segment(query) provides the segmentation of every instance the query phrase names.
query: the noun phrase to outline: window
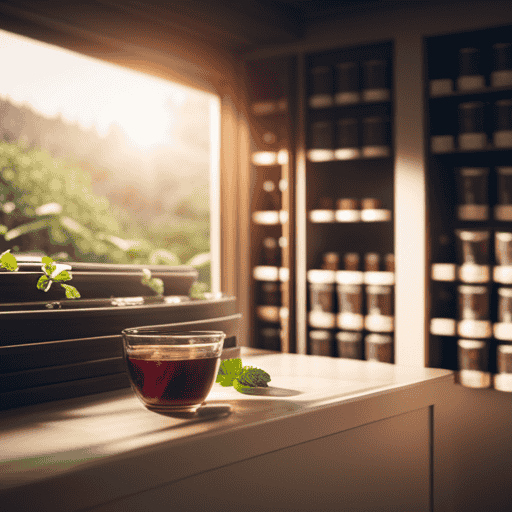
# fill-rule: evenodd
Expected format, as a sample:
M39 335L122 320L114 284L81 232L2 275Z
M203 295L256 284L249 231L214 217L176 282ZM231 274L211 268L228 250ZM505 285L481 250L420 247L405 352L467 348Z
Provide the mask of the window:
M9 247L15 252L43 252L63 260L118 263L162 264L190 264L198 268L201 281L214 291L220 291L220 242L219 179L220 103L218 95L202 91L0 30L0 57L5 71L0 77L0 155L3 181L0 193L0 223L6 239L4 250Z

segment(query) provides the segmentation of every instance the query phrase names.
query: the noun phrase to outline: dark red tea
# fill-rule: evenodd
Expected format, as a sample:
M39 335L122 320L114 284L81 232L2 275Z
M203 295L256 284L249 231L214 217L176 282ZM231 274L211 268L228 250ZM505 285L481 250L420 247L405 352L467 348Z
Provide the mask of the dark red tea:
M152 357L145 357L141 354L127 356L128 368L135 391L143 401L150 407L183 407L200 404L206 399L216 378L220 364L220 357L174 360L159 359Z

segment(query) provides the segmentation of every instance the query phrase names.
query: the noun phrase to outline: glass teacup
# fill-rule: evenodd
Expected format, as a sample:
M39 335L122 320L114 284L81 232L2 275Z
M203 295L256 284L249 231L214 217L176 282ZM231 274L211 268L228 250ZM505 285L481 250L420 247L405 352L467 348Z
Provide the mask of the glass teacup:
M139 327L122 330L124 350L131 386L137 396L148 409L158 412L194 412L203 404L215 381L220 364L220 358L226 333L219 331L190 331L176 332L164 327Z

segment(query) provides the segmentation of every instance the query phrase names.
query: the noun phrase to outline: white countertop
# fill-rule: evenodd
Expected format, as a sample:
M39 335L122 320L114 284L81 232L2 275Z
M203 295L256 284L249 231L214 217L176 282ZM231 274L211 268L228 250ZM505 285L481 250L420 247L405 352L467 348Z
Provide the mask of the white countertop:
M178 479L238 460L347 429L376 419L376 406L380 418L432 404L436 393L424 392L435 384L448 385L453 382L453 373L446 370L403 367L388 364L326 357L276 353L253 355L246 348L242 353L243 364L259 367L269 373L272 379L264 395L246 395L215 383L207 401L208 405L194 418L168 417L148 411L129 389L4 411L0 419L0 504L16 499L21 511L30 506L31 493L44 492L51 510L77 510L125 494L129 490L135 492ZM68 490L65 497L57 497L64 484ZM398 390L407 392L396 401L393 396ZM367 406L370 398L376 403L371 407ZM76 487L76 493L70 492L69 486ZM38 511L46 508L38 502Z

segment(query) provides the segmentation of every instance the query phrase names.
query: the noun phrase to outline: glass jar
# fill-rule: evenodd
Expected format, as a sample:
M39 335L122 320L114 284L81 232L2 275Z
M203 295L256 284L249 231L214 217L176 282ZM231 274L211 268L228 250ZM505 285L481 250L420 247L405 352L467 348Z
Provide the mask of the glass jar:
M375 361L389 363L393 363L393 339L391 335L383 334L369 334L365 336L365 359L368 361Z
M309 100L309 106L312 108L321 108L333 106L333 83L332 68L325 66L317 66L311 69L311 88Z
M335 103L338 105L342 105L358 103L360 101L359 84L359 67L357 63L353 62L345 62L336 64L336 75L335 98Z
M483 102L476 101L474 102L467 102L459 104L458 110L459 128L458 144L460 149L465 150L484 149L487 144L487 135L484 128L484 119L485 111Z
M457 81L458 91L468 91L485 87L485 78L482 73L481 68L481 52L479 48L467 47L459 49L459 75Z
M489 172L488 168L463 167L458 170L458 190L459 188L457 215L460 220L487 220L489 216L488 179Z
M310 346L310 355L333 356L332 344L333 340L333 332L326 330L311 330L309 334Z
M363 360L363 336L361 332L339 331L336 335L338 353L338 357L345 358Z
M479 388L488 388L491 384L491 375L488 370L488 356L489 348L487 343L479 340L466 339L462 339L458 341L458 353L459 375L460 382L464 387Z

